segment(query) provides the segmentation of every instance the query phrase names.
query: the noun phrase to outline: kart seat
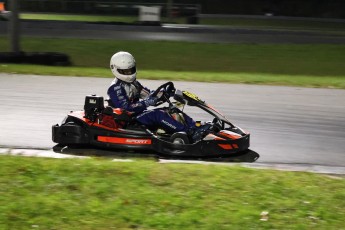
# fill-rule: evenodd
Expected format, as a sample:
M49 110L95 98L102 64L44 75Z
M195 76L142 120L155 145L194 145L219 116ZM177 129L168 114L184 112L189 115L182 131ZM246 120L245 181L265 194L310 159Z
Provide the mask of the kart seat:
M101 124L110 128L125 128L128 124L132 123L133 118L131 115L131 114L124 110L119 108L113 109L112 107L108 106L101 112L101 114L99 116L100 124Z
M131 115L133 114L123 109L119 108L112 108L111 106L107 106L103 111L102 113L105 115L113 116L113 118L117 121L121 121L128 122L132 121L134 117Z

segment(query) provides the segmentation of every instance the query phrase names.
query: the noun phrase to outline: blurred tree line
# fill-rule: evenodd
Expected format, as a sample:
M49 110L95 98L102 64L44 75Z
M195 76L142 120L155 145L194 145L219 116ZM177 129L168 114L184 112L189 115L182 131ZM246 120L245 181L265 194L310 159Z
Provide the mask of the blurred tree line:
M345 18L345 0L171 0L174 5L181 4L195 4L199 6L200 13L205 14L226 14L249 15L259 15L270 14L278 16L310 17L325 18ZM165 7L169 0L126 0L128 1L103 0L22 0L20 4L21 11L42 12L80 13L84 13L125 14L132 14L137 13L134 9L128 6L135 4L140 4L147 5L151 3L159 4L163 6L163 12L166 12ZM191 7L191 14L199 12ZM176 14L183 13L176 8ZM11 0L5 0L6 3Z

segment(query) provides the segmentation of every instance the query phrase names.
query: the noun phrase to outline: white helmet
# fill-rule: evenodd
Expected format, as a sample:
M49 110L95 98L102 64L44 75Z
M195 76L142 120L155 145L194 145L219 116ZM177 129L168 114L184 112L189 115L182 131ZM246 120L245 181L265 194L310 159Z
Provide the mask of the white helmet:
M134 58L130 53L121 51L116 53L111 57L110 64L110 68L115 77L123 81L131 83L132 82L136 79L136 63Z

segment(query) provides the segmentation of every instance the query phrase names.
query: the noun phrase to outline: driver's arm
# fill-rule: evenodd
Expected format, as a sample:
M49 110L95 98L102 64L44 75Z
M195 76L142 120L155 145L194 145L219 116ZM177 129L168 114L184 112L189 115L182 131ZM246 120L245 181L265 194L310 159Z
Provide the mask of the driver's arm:
M152 98L147 98L146 100L134 102L131 102L127 96L125 90L120 86L111 86L108 90L108 95L111 101L112 106L116 108L121 108L126 110L130 112L133 112L137 114L142 112L143 111L149 106L153 105L157 102Z
M138 81L136 81L132 84L136 85L136 88L139 89L140 97L142 99L147 99L153 91L152 91L146 87L145 87Z

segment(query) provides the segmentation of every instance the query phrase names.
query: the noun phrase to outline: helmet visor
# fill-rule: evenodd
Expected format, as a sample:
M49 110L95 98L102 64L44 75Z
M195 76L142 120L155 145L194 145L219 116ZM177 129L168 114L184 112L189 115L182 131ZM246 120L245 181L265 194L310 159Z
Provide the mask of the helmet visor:
M136 68L134 65L134 67L127 69L117 69L118 72L123 75L132 75L136 73Z

